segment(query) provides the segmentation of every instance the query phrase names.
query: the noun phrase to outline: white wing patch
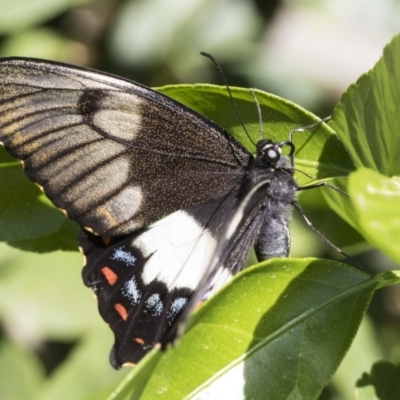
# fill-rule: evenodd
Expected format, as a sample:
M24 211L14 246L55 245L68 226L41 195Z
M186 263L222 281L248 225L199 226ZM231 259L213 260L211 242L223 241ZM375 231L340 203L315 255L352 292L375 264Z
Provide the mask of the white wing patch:
M149 284L155 280L165 283L169 289L178 288L188 288L195 291L208 266L216 248L216 239L189 214L187 212L180 210L164 218L149 227L150 228L136 239L133 244L139 248L145 258L149 257L142 274L142 278L145 285Z

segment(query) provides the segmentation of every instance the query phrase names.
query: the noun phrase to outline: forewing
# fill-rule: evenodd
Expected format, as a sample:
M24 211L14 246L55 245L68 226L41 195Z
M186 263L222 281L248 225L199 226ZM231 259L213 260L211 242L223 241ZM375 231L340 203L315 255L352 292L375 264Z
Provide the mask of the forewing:
M177 210L209 201L228 193L240 178L251 156L244 148L217 126L186 107L152 90L129 81L93 71L39 60L17 59L2 59L0 63L0 140L9 152L23 161L27 175L41 186L53 202L81 225L100 235L111 236L123 235L141 228Z

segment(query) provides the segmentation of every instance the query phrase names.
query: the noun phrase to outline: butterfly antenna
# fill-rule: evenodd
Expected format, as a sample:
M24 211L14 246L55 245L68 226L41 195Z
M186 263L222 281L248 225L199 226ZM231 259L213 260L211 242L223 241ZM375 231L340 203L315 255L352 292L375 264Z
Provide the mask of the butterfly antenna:
M245 132L247 136L254 146L256 146L256 144L252 139L249 134L245 126L234 99L231 90L221 66L220 65L217 61L211 54L204 52L200 52L201 55L206 57L210 59L216 67L226 87L231 101L236 115Z
M306 185L297 187L297 191L307 190L310 189L322 187L327 187L332 189L339 193L345 197L350 198L350 196L344 191L338 187L329 183L325 181L321 181L323 182L319 182ZM305 173L302 171L298 171L303 173Z
M259 119L259 125L260 129L259 130L260 136L260 140L264 138L264 129L263 124L262 113L261 109L260 104L253 90L251 89L249 89L249 91L253 97L256 105Z
M331 118L331 116L329 116L309 125L297 128L294 129L289 132L289 142L293 143L293 137L294 133L298 132L302 132L313 129L314 128L318 126L322 123L330 120ZM294 168L294 154L293 152L290 156L291 162L292 167Z
M289 132L289 141L292 142L293 140L293 134L297 132L302 132L313 129L314 128L320 125L321 123L329 121L331 118L331 116L327 116L327 117L321 119L321 120L306 126L301 127L297 128L294 129Z

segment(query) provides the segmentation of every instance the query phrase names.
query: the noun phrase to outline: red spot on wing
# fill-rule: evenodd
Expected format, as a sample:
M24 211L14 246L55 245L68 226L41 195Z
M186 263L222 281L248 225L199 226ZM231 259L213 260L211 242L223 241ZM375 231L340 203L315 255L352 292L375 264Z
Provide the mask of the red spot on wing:
M113 286L116 282L118 278L118 275L112 270L108 267L106 266L101 269L101 271L102 273L109 284L111 286Z
M140 345L144 345L145 343L145 341L141 338L135 338L134 341Z
M122 304L118 303L117 302L114 306L115 309L120 316L124 321L126 321L128 317L128 313L126 309Z

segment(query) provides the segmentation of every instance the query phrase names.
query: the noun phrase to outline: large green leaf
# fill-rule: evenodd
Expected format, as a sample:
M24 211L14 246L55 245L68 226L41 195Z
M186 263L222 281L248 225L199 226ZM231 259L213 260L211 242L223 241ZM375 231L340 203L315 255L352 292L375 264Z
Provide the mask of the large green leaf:
M400 136L399 106L400 102L400 70L397 65L400 55L400 36L396 36L385 49L382 57L371 71L364 75L346 91L334 112L330 125L342 140L359 170L348 177L334 182L350 195L350 200L334 193L324 194L332 208L363 235L367 240L400 263L400 252L395 238L400 237Z
M400 281L396 275L390 274L373 277L354 268L330 261L314 259L283 259L270 261L248 269L239 275L195 314L189 328L176 349L170 350L161 357L147 382L139 374L124 384L132 389L144 386L140 399L180 399L185 398L206 399L232 398L275 399L316 398L331 377L350 345L374 290L379 286ZM142 363L151 362L155 354L151 354Z
M260 120L254 98L248 89L240 88L231 88L231 92L242 120L251 138L247 136L242 124L236 114L227 90L225 86L203 85L187 85L167 86L158 90L179 101L209 118L227 131L251 151L255 151L254 145L262 136L277 141L288 140L290 131L320 121L320 119L306 110L291 102L268 93L253 89L254 93L261 108L262 125L260 128ZM294 134L294 142L296 146L296 164L298 168L316 178L323 179L340 176L347 176L350 171L354 170L353 164L341 142L333 131L326 124L322 123L311 130ZM296 178L300 184L311 180L303 174L297 174Z
M339 136L350 153L357 167L366 167L377 171L387 176L400 175L400 120L399 116L400 94L400 70L399 66L400 50L400 35L395 37L385 49L382 57L370 72L364 75L344 93L333 113L332 120L329 124Z
M48 251L57 249L70 250L76 249L77 226L67 219L57 210L50 203L40 192L38 188L29 182L23 173L21 165L7 155L4 149L0 149L0 189L6 195L0 196L0 239L13 246L32 251ZM343 146L334 133L326 124L321 124L312 130L295 134L296 151L296 165L303 171L320 179L345 176L354 168ZM254 147L237 117L225 87L206 85L179 85L159 89L164 93L184 103L217 123L229 132L250 150L254 152ZM254 92L260 105L264 120L263 129L265 135L275 140L287 140L291 130L320 120L296 105L278 97L255 90ZM245 126L254 143L260 138L260 129L259 118L254 98L248 90L239 88L230 88ZM307 183L311 179L303 174L296 174L299 184Z

